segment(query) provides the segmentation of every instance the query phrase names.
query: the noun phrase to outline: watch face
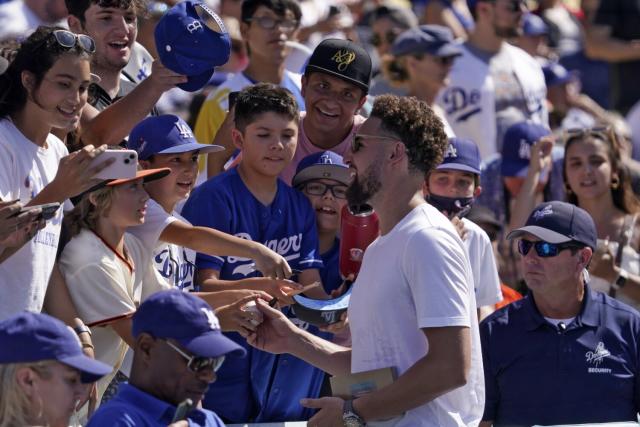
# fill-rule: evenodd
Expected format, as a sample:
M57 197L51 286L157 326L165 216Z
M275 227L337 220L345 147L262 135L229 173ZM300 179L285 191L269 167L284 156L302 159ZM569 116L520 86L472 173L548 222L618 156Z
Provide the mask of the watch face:
M355 416L345 416L343 419L344 423L344 427L363 427L364 425L358 417L354 415Z

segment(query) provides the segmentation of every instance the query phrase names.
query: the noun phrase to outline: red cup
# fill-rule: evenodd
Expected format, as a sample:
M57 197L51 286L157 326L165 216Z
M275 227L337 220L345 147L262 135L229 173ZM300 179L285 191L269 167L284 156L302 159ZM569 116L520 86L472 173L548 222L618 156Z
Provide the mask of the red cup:
M370 205L360 205L358 206L346 206L342 209L341 216L339 267L342 277L346 279L350 275L357 276L361 265L364 253L369 244L379 236L379 218Z

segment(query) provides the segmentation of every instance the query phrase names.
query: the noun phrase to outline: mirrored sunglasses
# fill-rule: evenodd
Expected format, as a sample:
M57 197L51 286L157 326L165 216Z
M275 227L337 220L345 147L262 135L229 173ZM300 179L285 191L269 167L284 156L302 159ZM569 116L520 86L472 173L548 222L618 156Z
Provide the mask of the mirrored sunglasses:
M557 256L562 250L574 248L575 249L581 248L581 246L571 242L556 244L543 241L538 241L534 242L524 239L518 240L518 251L522 256L526 256L533 246L538 257L545 258Z

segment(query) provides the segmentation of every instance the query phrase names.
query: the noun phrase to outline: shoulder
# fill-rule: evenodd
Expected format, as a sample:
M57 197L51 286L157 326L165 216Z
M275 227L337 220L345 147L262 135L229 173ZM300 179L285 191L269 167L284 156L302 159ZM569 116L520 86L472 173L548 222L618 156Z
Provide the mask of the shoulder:
M139 427L147 425L146 420L134 409L131 406L120 404L116 402L109 402L98 409L88 422L87 427Z
M504 47L510 56L517 58L517 62L514 62L514 64L525 64L532 69L542 72L542 68L540 64L537 60L522 49L509 43L505 43Z
M234 167L209 179L194 190L190 198L200 198L216 195L220 195L229 194L234 192L234 187L240 179Z
M53 134L50 133L47 138L47 143L52 151L57 156L55 157L61 158L69 154L66 146L62 140Z
M485 318L480 324L480 331L482 335L491 335L501 331L509 331L517 328L519 321L523 316L525 312L525 306L528 302L528 298L525 297L495 311Z
M592 297L592 301L596 307L595 307L600 313L602 321L608 324L614 324L618 326L626 325L634 328L640 334L640 313L635 309L628 305L601 292L590 290Z

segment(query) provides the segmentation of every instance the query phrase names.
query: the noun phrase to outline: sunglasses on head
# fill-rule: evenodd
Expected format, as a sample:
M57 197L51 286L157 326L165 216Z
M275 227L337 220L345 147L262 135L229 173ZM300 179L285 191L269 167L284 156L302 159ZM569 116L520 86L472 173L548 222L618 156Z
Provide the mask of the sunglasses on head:
M524 239L518 240L518 252L523 256L527 255L532 247L534 248L537 255L542 258L555 257L563 250L568 249L578 249L582 247L572 242L562 243L556 244L543 241L538 241L534 242Z
M363 140L367 139L372 140L379 140L391 142L402 142L400 139L392 137L384 136L373 135L361 134L356 134L351 141L351 151L354 153L360 150L363 144L362 145Z
M70 49L78 45L85 51L91 54L95 52L95 44L94 40L90 37L86 35L80 34L76 34L72 32L65 30L56 30L51 33L59 46ZM44 43L51 37L49 36L42 42Z
M167 340L163 340L165 343L183 357L187 362L187 368L191 371L195 373L199 373L205 370L212 369L214 372L219 370L225 360L225 356L213 357L191 356L187 354L181 350L171 342Z
M564 136L565 143L572 139L577 139L589 136L595 136L605 141L612 140L613 136L612 129L610 126L597 126L599 127L583 128L574 128L565 130L565 138Z

